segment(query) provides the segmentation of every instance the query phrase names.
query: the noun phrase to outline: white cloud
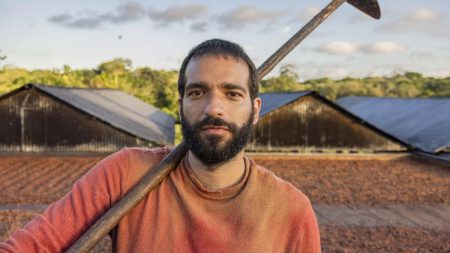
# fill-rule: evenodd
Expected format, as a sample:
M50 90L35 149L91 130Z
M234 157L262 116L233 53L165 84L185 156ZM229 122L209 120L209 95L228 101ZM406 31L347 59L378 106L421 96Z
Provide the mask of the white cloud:
M347 68L341 64L331 63L323 64L312 61L308 61L308 62L303 64L297 65L296 72L298 75L300 80L302 81L319 78L327 77L333 79L341 79L350 76L351 74L348 68Z
M238 30L249 24L262 23L266 24L270 23L277 22L280 17L282 16L283 12L278 10L264 10L249 6L240 6L218 17L218 21L224 28L229 29L234 29Z
M376 54L392 54L404 52L408 49L406 46L394 42L386 41L377 42L369 44L364 45L360 45L355 43L342 41L333 41L335 42L330 42L322 45L317 48L316 51L332 55L352 55L357 53Z
M405 19L410 21L410 23L429 22L434 22L439 20L440 16L441 15L436 12L426 8L423 8L419 9L414 12L409 16Z
M345 60L341 60L333 61L329 59L325 61L321 60L321 61L311 60L301 63L295 62L291 62L297 66L295 69L300 81L327 77L335 80L350 77L360 78L370 76L392 76L398 74L403 74L406 72L419 72L427 76L442 77L440 78L450 77L450 67L429 66L429 68L416 64L416 61L410 61L409 63L399 62L394 60L388 61L383 60L379 61L364 61L362 62L356 59L349 62L347 56Z
M47 19L49 22L70 28L83 29L96 29L100 27L103 22L100 17L96 16L88 16L84 15L83 17L75 17L72 15L68 13L63 13L65 14L60 14L51 16Z
M138 20L145 16L145 9L140 3L136 2L127 2L127 3L119 5L116 9L116 13L108 13L101 16L101 19L103 19L113 23L121 23Z
M399 53L403 52L407 50L407 47L403 45L396 43L388 41L384 41L380 42L376 42L360 48L364 52L374 54L392 54Z
M396 20L386 23L380 25L376 27L376 31L380 32L393 33L421 33L430 34L435 36L444 37L450 38L450 24L443 19L443 16L440 12L426 8L420 8L411 13L400 18Z
M167 25L176 22L181 23L187 20L195 19L203 15L207 12L207 5L192 4L188 5L170 7L164 10L158 10L150 9L148 12L149 18L157 22L162 25Z
M48 21L56 24L71 28L84 29L96 29L100 27L104 23L122 24L127 22L134 21L142 19L145 15L145 9L140 3L136 2L127 2L127 3L119 5L114 12L108 12L101 14L99 14L92 10L86 9L88 10L78 11L75 16L69 13L59 14L48 17Z
M152 20L160 25L167 25L176 22L180 23L186 20L192 20L200 17L207 12L207 5L189 5L170 7L164 10L156 10L152 8L146 9L141 3L132 1L119 5L114 11L106 12L99 14L97 12L90 10L77 11L75 15L68 13L59 14L48 17L48 21L60 25L71 28L94 29L101 27L104 23L119 24L140 20L147 15ZM198 23L193 29L197 31L202 29Z
M317 50L317 51L329 54L336 55L345 55L352 54L358 52L359 48L357 44L349 42L339 41L333 41L335 42L331 42L321 45Z

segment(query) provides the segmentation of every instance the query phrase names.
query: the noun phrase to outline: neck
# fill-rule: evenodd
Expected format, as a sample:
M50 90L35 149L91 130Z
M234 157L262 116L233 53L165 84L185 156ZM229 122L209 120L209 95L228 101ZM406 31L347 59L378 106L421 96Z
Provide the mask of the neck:
M205 186L213 190L225 188L235 184L244 176L245 170L244 151L239 152L235 157L229 160L219 164L212 165L206 165L199 160L190 150L188 156L189 163L192 169L196 175Z

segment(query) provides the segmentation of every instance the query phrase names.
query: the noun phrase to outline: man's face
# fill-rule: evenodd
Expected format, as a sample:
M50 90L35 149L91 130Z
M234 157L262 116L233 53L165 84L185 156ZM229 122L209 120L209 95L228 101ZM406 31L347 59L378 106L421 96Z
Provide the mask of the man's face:
M186 81L184 97L180 101L180 110L183 135L189 148L193 154L205 164L212 165L226 161L232 158L243 149L251 133L251 125L257 121L260 107L260 99L256 98L252 103L249 92L249 71L246 63L231 57L204 55L196 58L191 59L186 69Z

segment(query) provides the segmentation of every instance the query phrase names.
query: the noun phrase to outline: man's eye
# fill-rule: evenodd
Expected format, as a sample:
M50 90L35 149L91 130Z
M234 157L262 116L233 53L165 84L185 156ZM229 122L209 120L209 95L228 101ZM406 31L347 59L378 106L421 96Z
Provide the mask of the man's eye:
M228 92L228 96L231 97L235 98L240 97L241 97L241 94L237 92Z
M191 97L199 97L203 95L203 92L201 91L192 91L188 93L188 96Z

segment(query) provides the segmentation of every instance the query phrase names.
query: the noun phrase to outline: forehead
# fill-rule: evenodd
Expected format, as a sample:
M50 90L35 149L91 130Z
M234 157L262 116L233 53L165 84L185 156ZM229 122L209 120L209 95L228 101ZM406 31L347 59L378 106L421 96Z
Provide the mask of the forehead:
M230 56L214 55L203 55L191 59L187 65L185 74L186 78L186 85L193 83L200 83L217 84L228 83L245 85L248 88L249 79L250 75L248 66L244 61Z

